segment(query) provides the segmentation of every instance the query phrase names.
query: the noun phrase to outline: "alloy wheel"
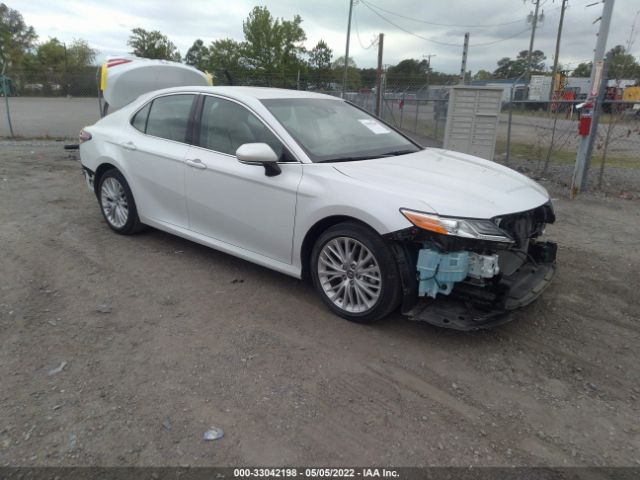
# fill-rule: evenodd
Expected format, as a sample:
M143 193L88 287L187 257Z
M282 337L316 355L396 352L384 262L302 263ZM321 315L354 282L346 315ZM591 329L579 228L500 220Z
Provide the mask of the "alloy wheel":
M317 268L319 281L327 297L339 308L350 313L363 313L374 307L380 296L382 288L381 271L377 260L370 250L362 243L351 237L336 237L327 242L323 247L319 255Z

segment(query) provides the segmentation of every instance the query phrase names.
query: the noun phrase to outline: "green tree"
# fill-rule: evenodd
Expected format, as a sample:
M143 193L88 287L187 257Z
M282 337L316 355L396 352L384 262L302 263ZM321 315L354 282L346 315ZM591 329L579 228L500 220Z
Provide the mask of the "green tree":
M209 68L209 54L210 56L209 48L204 45L204 43L201 39L197 39L189 49L185 56L185 64L193 66L202 71L203 71Z
M524 50L519 52L518 56L514 60L508 57L504 57L497 62L498 67L493 74L495 78L516 78L524 73L527 69L527 63L528 51ZM541 50L536 50L532 52L531 61L531 71L533 74L545 72L545 63L546 57Z
M483 69L480 70L474 74L472 78L475 80L489 80L494 78L493 73Z
M90 46L86 40L82 39L74 39L67 47L67 70L78 71L86 67L94 65L98 51Z
M352 57L349 57L347 72L347 81L346 90L357 90L361 85L361 76L356 64ZM339 83L342 84L344 73L345 61L345 57L341 56L333 62L332 69L334 78L339 79Z
M592 62L585 62L578 64L576 68L571 72L571 76L574 77L590 77L591 75L592 66Z
M609 51L613 55L611 61L608 74L609 78L620 79L636 79L640 77L640 66L634 56L628 53L624 46L618 44Z
M301 26L302 20L299 15L295 15L293 20L275 19L266 7L255 7L243 23L243 29L245 40L242 45L243 56L248 68L266 79L267 84L280 83L286 86L286 82L294 80L298 71L304 68L304 61L301 55L305 53L303 43L306 39L306 35Z
M58 39L54 37L45 42L38 45L36 49L36 57L39 67L44 69L57 71L64 69L65 55L65 47Z
M218 83L229 83L229 77L236 83L244 81L247 70L244 59L242 45L238 42L232 39L227 38L212 42L208 49L209 55L207 65L209 71L215 74Z
M131 53L139 57L154 59L162 59L174 61L181 61L181 56L176 46L167 37L158 31L148 31L139 27L133 29L126 44L133 48Z
M10 8L5 4L0 2L0 73L11 67L18 68L22 59L32 46L37 38L35 31L32 26L26 25L22 16L19 11Z
M319 40L317 44L308 52L310 72L312 77L311 82L319 88L327 88L332 76L331 68L333 53L324 40Z

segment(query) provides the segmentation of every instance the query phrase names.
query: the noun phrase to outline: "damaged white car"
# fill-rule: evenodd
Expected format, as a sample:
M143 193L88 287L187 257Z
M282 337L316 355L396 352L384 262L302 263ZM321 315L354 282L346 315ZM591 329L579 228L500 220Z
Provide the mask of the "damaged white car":
M540 240L546 224L554 222L555 215L546 190L523 175L492 162L456 152L422 147L389 125L341 99L309 92L247 87L180 87L148 93L81 132L80 157L89 188L97 196L105 221L116 233L131 234L148 225L298 278L310 277L323 302L335 313L351 321L366 322L378 320L397 310L411 317L445 327L461 329L485 328L507 320L507 312L532 302L548 286L555 272L556 243Z

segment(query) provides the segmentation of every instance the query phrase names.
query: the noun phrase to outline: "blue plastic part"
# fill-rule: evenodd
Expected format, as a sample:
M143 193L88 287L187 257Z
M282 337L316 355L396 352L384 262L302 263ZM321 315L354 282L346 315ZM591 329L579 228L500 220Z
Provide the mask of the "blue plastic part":
M450 294L455 283L463 280L467 277L469 269L469 253L465 251L453 252L444 254L434 249L420 249L418 257L417 268L419 275L419 296L427 296L435 298L437 294L442 294L446 295Z

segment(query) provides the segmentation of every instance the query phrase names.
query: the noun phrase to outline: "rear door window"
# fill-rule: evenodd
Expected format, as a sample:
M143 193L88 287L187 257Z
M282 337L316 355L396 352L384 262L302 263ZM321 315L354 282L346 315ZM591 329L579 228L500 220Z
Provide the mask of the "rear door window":
M191 94L179 94L156 98L151 105L146 125L146 134L179 142L185 142L187 133L188 123L192 105L195 95Z

